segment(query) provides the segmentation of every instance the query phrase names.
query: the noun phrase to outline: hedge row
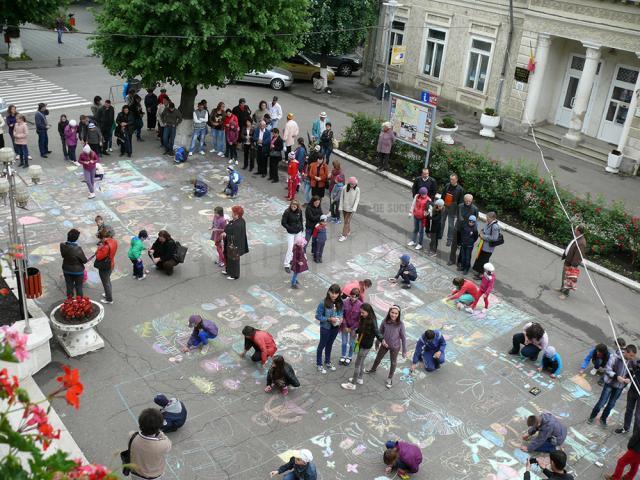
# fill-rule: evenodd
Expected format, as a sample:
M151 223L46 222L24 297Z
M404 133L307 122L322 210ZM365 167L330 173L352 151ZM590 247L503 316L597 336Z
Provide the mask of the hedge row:
M429 165L431 174L441 187L447 182L450 173L457 173L466 191L472 194L484 211L496 211L499 217L508 223L512 222L522 229L562 247L572 238L570 226L554 193L552 185L538 174L535 168L522 165L506 165L479 153L466 150L460 147L450 147L436 141L432 146ZM580 198L565 190L560 189L560 196L573 222L585 225L586 231L585 236L589 247L588 258L635 279L640 279L638 268L638 252L640 245L639 217L633 216L626 212L622 203L616 202L608 207L601 196ZM374 163L380 124L379 119L363 114L355 114L341 141L341 149L363 160ZM424 153L400 142L396 142L391 155L390 166L395 173L410 179L420 174L424 161Z

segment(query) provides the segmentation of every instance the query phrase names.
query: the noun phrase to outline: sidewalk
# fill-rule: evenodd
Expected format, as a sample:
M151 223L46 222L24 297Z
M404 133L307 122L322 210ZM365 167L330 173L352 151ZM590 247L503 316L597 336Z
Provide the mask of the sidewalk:
M589 195L595 200L601 195L607 204L617 201L623 202L627 210L635 214L640 214L640 178L605 173L604 166L594 165L561 152L542 146L544 155L556 179L562 187L582 197ZM499 131L495 139L490 140L479 135L480 128L479 118L454 110L438 108L437 119L449 115L455 117L460 129L453 135L457 145L485 154L503 163L520 163L537 167L540 174L546 176L539 152L534 143L518 136ZM377 116L380 110L380 103L374 96L374 89L360 85L358 76L347 78L340 77L333 83L334 95L318 95L310 97L310 101L341 112L361 112Z
M24 50L31 57L30 61L9 62L9 69L27 69L52 67L57 66L58 56L63 66L77 65L79 61L86 62L87 59L92 58L92 53L89 47L89 35L69 33L63 34L63 44L57 44L57 33L53 30L43 30L42 26L27 23L21 30L21 38ZM93 14L89 9L97 7L91 2L83 2L69 6L68 12L73 13L76 20L76 28L83 32L93 32L96 27ZM0 54L8 54L8 47L7 43L2 43Z

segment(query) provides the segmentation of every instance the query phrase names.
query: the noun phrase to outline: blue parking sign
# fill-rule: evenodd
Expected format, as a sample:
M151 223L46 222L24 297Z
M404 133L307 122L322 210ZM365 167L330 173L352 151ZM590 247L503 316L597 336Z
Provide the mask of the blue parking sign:
M425 103L429 103L430 99L430 92L428 91L422 91L421 94L421 102Z

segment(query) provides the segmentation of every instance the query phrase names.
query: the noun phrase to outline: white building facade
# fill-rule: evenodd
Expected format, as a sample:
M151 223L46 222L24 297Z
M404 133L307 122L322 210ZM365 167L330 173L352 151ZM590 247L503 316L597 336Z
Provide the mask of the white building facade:
M392 88L417 99L425 89L438 97L439 104L463 106L478 112L497 106L500 89L499 111L503 130L526 134L530 121L543 141L588 159L605 162L609 151L616 148L624 154L623 170L637 174L640 157L640 19L640 1L590 0L513 0L513 28L508 56L510 25L509 0L449 0L399 0L403 5L396 10L391 30L379 29L374 48L366 58L369 63L369 82L382 83L385 64L390 58L389 44L406 46L405 64L398 66L388 65L388 78ZM387 10L383 9L380 18L381 25L387 25ZM535 69L526 68L535 62Z

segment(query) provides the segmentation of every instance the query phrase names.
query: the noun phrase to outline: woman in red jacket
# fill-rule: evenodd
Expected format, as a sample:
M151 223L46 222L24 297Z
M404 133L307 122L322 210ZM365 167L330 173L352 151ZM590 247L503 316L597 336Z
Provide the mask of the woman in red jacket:
M250 326L245 326L242 331L242 333L245 339L244 344L244 351L239 355L243 358L252 347L255 350L250 359L255 362L260 361L263 366L266 364L267 360L275 354L277 350L273 337L266 331L256 329Z
M229 159L229 164L233 163L238 164L237 155L237 144L240 132L238 120L237 116L233 114L231 109L226 109L226 115L223 121L223 125L226 141L226 155Z
M105 228L101 228L98 234L99 242L96 254L96 261L94 265L98 270L99 274L104 290L103 297L100 301L105 304L113 304L112 287L110 277L115 265L114 261L118 246L117 241L111 237L114 235L112 230Z

